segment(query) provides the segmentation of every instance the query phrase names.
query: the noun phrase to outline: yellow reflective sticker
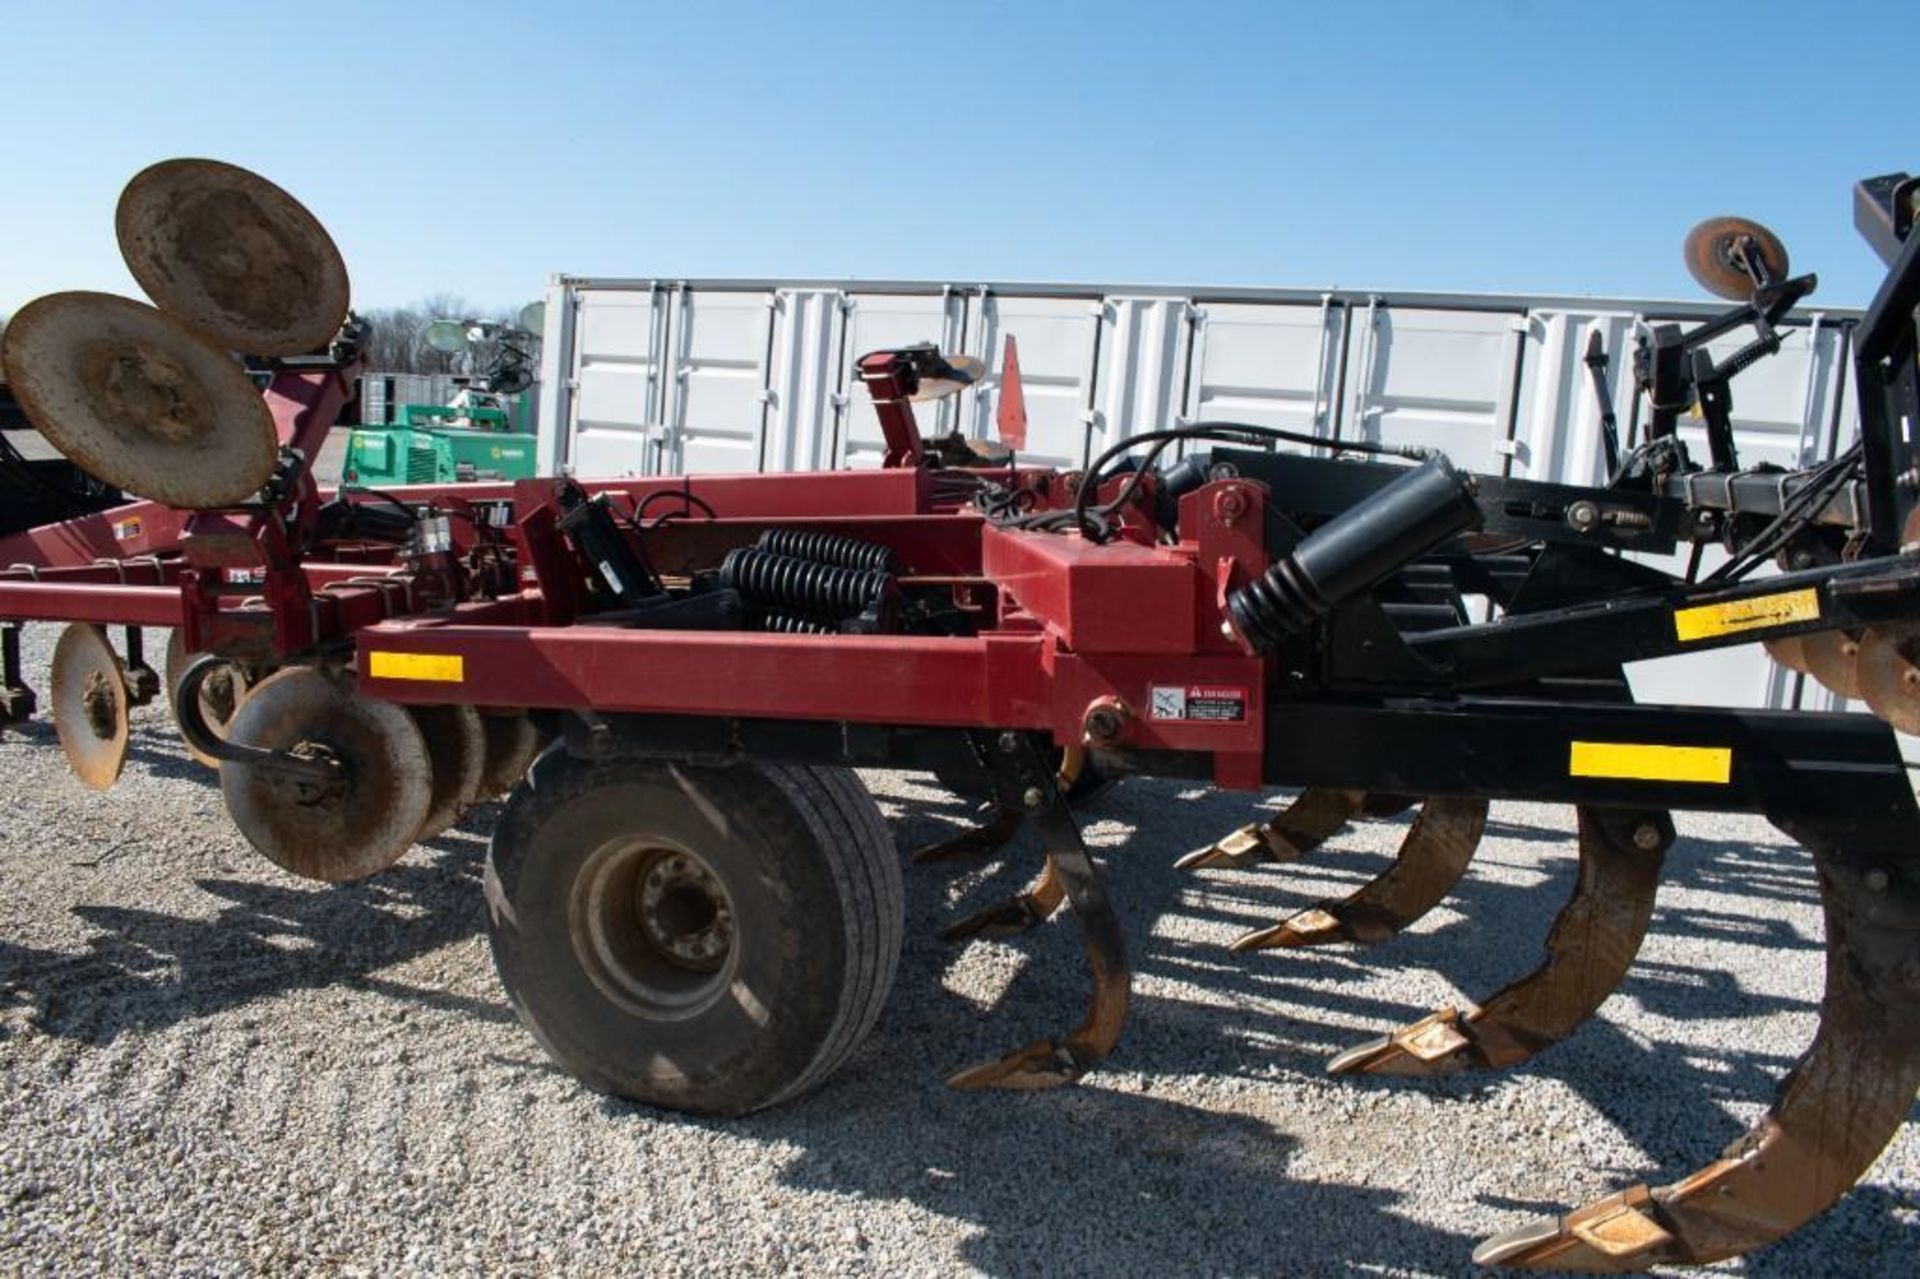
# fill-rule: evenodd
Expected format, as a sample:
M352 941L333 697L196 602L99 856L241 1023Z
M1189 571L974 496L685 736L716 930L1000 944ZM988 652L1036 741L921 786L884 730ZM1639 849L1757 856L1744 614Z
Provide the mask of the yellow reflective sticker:
M1677 639L1686 642L1787 623L1819 620L1821 609L1817 589L1810 587L1742 600L1675 610L1674 619Z
M370 676L374 678L431 682L462 682L464 678L464 660L461 655L373 651L368 654Z
M1631 780L1726 784L1730 781L1732 754L1731 748L1678 746L1628 743L1575 741L1571 743L1569 776Z

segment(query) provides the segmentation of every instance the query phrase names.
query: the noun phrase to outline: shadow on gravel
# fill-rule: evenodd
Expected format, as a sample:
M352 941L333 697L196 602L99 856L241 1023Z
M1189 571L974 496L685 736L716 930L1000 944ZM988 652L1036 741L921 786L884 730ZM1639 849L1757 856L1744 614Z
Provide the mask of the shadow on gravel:
M478 884L484 842L444 836L430 844L432 862L407 861L361 883L336 887L209 878L195 883L219 903L212 915L192 918L118 905L81 906L73 913L97 930L82 953L34 951L0 942L0 1001L27 1005L35 1027L49 1034L100 1044L130 1030L150 1030L205 1016L290 990L348 984L490 1020L511 1021L511 1013L498 1004L407 986L368 975L474 935L484 928L484 908ZM467 822L492 821L484 809Z
M1208 999L1138 997L1114 1068L1146 1075L1313 1079L1334 1106L1343 1090L1413 1090L1460 1106L1465 1123L1502 1075L1476 1074L1436 1080L1324 1079L1325 1056L1431 1010L1371 997L1360 986L1379 967L1429 969L1456 984L1457 999L1487 996L1531 967L1574 884L1577 862L1570 829L1490 822L1488 835L1564 844L1542 883L1505 883L1468 871L1439 923L1371 947L1239 955L1158 928L1165 916L1228 918L1235 932L1347 892L1391 863L1386 855L1332 845L1303 864L1225 876L1174 872L1172 859L1214 834L1266 815L1240 796L1181 797L1181 784L1133 779L1082 818L1097 835L1105 822L1164 835L1177 811L1184 843L1154 847L1144 833L1120 849L1101 848L1138 976L1191 983ZM993 1272L1105 1263L1146 1269L1157 1254L1169 1264L1228 1270L1312 1256L1340 1256L1347 1264L1426 1265L1465 1271L1472 1241L1409 1227L1364 1187L1291 1185L1284 1180L1285 1139L1269 1136L1268 1167L1255 1158L1218 1168L1203 1155L1163 1241L1122 1209L1132 1192L1102 1175L1129 1162L1128 1124L1142 1135L1182 1123L1178 1105L1086 1088L1006 1104L1061 1107L1040 1128L999 1148L1000 1099L975 1100L963 1123L992 1135L982 1168L1078 1146L1086 1160L1062 1166L1074 1203L1045 1220L1105 1220L1123 1243L1112 1252L1046 1254L1029 1248L1039 1211L1031 1204L969 1214L990 1231L970 1260ZM1650 1041L1623 1033L1602 1011L1578 1033L1511 1074L1547 1076L1582 1096L1644 1156L1609 1172L1618 1185L1675 1178L1709 1161L1746 1129L1725 1107L1766 1101L1794 1062L1774 1052ZM1668 856L1664 882L1751 901L1751 910L1659 904L1649 933L1805 954L1823 946L1774 914L1780 903L1818 903L1810 857L1798 846L1683 836ZM939 1025L883 1026L876 1052L918 1058L925 1043L953 1045L938 1074L1070 1026L1085 1005L1085 970L1074 925L1066 917L1010 943L1027 957L994 1009ZM1892 1259L1920 1248L1920 1199L1864 1186L1819 1220L1745 1264L1752 1274L1806 1273L1871 1241ZM1813 1001L1755 994L1733 970L1640 959L1616 992L1659 1017L1677 1021L1731 1021L1815 1010ZM901 980L936 979L957 953L929 950L926 938L940 923L1006 895L1038 868L1037 848L1022 841L993 875L958 864L916 868L909 876L909 947ZM902 848L936 840L968 817L966 805L938 800L898 804ZM1243 1213L1227 1244L1183 1216L1196 1202ZM1347 1217L1346 1227L1295 1222L1271 1252L1261 1231L1306 1207ZM1074 1128L1075 1105L1110 1109L1100 1120L1123 1128L1109 1147ZM832 1185L833 1155L811 1151L795 1169L798 1185ZM903 1193L939 1210L940 1196L915 1190L917 1133L897 1168ZM1547 1214L1573 1205L1547 1201L1499 1206ZM1178 1255L1178 1240L1205 1238L1205 1253ZM859 1177L836 1188L877 1193Z
M1435 1081L1325 1080L1325 1056L1429 1010L1370 994L1364 983L1381 966L1428 969L1480 997L1526 971L1573 884L1576 860L1565 830L1499 820L1492 834L1566 846L1538 877L1508 883L1469 871L1440 921L1372 948L1237 955L1161 927L1175 915L1224 935L1348 891L1389 864L1386 856L1336 844L1304 865L1226 876L1173 871L1179 852L1259 815L1245 796L1184 797L1182 785L1132 779L1084 816L1096 841L1148 829L1123 849L1101 848L1143 988L1111 1071L1075 1089L1032 1095L949 1093L941 1082L955 1070L1071 1026L1083 1012L1087 981L1077 931L1067 917L1013 942L1008 985L990 1009L954 998L894 1000L872 1040L832 1085L787 1107L724 1127L796 1150L783 1176L796 1187L910 1202L978 1227L963 1260L991 1274L1067 1271L1344 1273L1359 1267L1467 1272L1472 1236L1412 1222L1396 1210L1398 1192L1367 1186L1364 1174L1332 1182L1289 1177L1297 1143L1283 1130L1154 1095L1162 1078L1233 1092L1245 1078L1299 1084L1304 1105L1333 1107L1364 1091L1415 1089L1457 1109L1461 1124L1501 1122L1483 1103L1498 1077L1462 1076ZM477 881L489 808L412 859L364 883L338 888L211 878L197 883L217 903L206 917L186 918L123 905L86 906L75 912L98 931L83 953L53 953L0 942L0 1004L24 1004L40 1030L91 1042L188 1020L289 990L340 983L493 1021L512 1020L505 1006L399 984L374 973L480 932L485 918ZM1583 1031L1519 1071L1557 1081L1598 1109L1644 1157L1607 1173L1616 1183L1682 1173L1709 1159L1741 1129L1720 1103L1764 1100L1791 1063L1770 1052L1650 1043L1621 1032L1602 1011ZM1752 901L1752 912L1676 905L1656 909L1655 933L1802 953L1819 945L1771 915L1777 903L1818 900L1807 855L1791 847L1684 837L1668 857L1668 881ZM937 985L967 951L934 938L938 925L1016 889L1039 865L1028 838L999 863L910 866L902 986ZM1867 1245L1908 1257L1920 1246L1920 1207L1911 1198L1870 1186L1849 1194L1833 1212L1745 1265L1755 1275L1818 1272ZM1619 992L1664 1019L1698 1021L1808 1012L1806 1001L1755 996L1732 971L1639 960ZM969 803L932 788L887 801L903 851L951 834L972 815ZM212 781L167 732L142 731L135 742L144 768ZM719 1126L606 1101L611 1118ZM1355 1147L1418 1160L1378 1132L1361 1145ZM1503 1209L1547 1212L1569 1205L1486 1200ZM1198 993L1167 996L1171 982Z
M217 774L195 761L187 752L184 744L168 722L157 724L134 723L130 728L126 766L169 780L185 780L217 788ZM35 748L57 752L61 750L56 728L51 719L44 715L24 723L7 726L6 735L17 737Z
M1289 1178L1296 1141L1262 1123L1095 1085L1041 1094L951 1094L907 1099L868 1088L827 1090L793 1108L744 1123L756 1137L802 1148L782 1176L793 1187L871 1198L904 1200L979 1229L960 1249L961 1262L989 1274L1339 1273L1366 1266L1444 1268L1468 1255L1472 1239L1397 1216L1398 1193L1362 1185Z

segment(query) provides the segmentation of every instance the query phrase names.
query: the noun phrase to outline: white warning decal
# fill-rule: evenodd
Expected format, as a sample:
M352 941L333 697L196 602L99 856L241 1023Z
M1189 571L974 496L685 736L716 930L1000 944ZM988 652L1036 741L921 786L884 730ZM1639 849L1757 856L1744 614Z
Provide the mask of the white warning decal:
M1150 687L1149 718L1158 720L1217 721L1244 721L1247 717L1248 692L1246 688L1237 686L1188 684L1172 686L1158 685Z

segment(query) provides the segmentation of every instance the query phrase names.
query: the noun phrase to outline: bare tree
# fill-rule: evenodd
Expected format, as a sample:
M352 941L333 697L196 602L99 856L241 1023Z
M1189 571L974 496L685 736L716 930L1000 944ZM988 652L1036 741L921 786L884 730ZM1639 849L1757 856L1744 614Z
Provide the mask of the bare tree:
M369 311L363 314L372 329L368 347L368 367L375 371L430 374L460 371L462 357L457 353L442 352L428 345L424 336L429 323L444 319L513 322L515 312L509 310L481 311L456 294L442 293L426 297L406 306Z

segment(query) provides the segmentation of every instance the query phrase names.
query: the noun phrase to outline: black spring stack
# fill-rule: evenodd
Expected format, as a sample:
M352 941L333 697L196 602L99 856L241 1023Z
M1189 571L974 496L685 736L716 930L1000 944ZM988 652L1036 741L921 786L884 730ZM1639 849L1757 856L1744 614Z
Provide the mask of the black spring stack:
M891 623L897 588L892 568L897 563L889 548L851 538L793 530L775 530L757 546L736 548L722 561L719 584L735 591L751 606L757 629L787 633L830 633L845 629L885 630ZM818 558L777 551L774 547L818 552Z
M760 610L756 617L757 629L769 632L795 634L829 634L837 632L833 624L797 614L775 610Z
M893 574L899 572L900 565L892 549L883 545L833 533L795 528L776 528L763 531L756 544L757 548L770 554L863 571L877 571Z

